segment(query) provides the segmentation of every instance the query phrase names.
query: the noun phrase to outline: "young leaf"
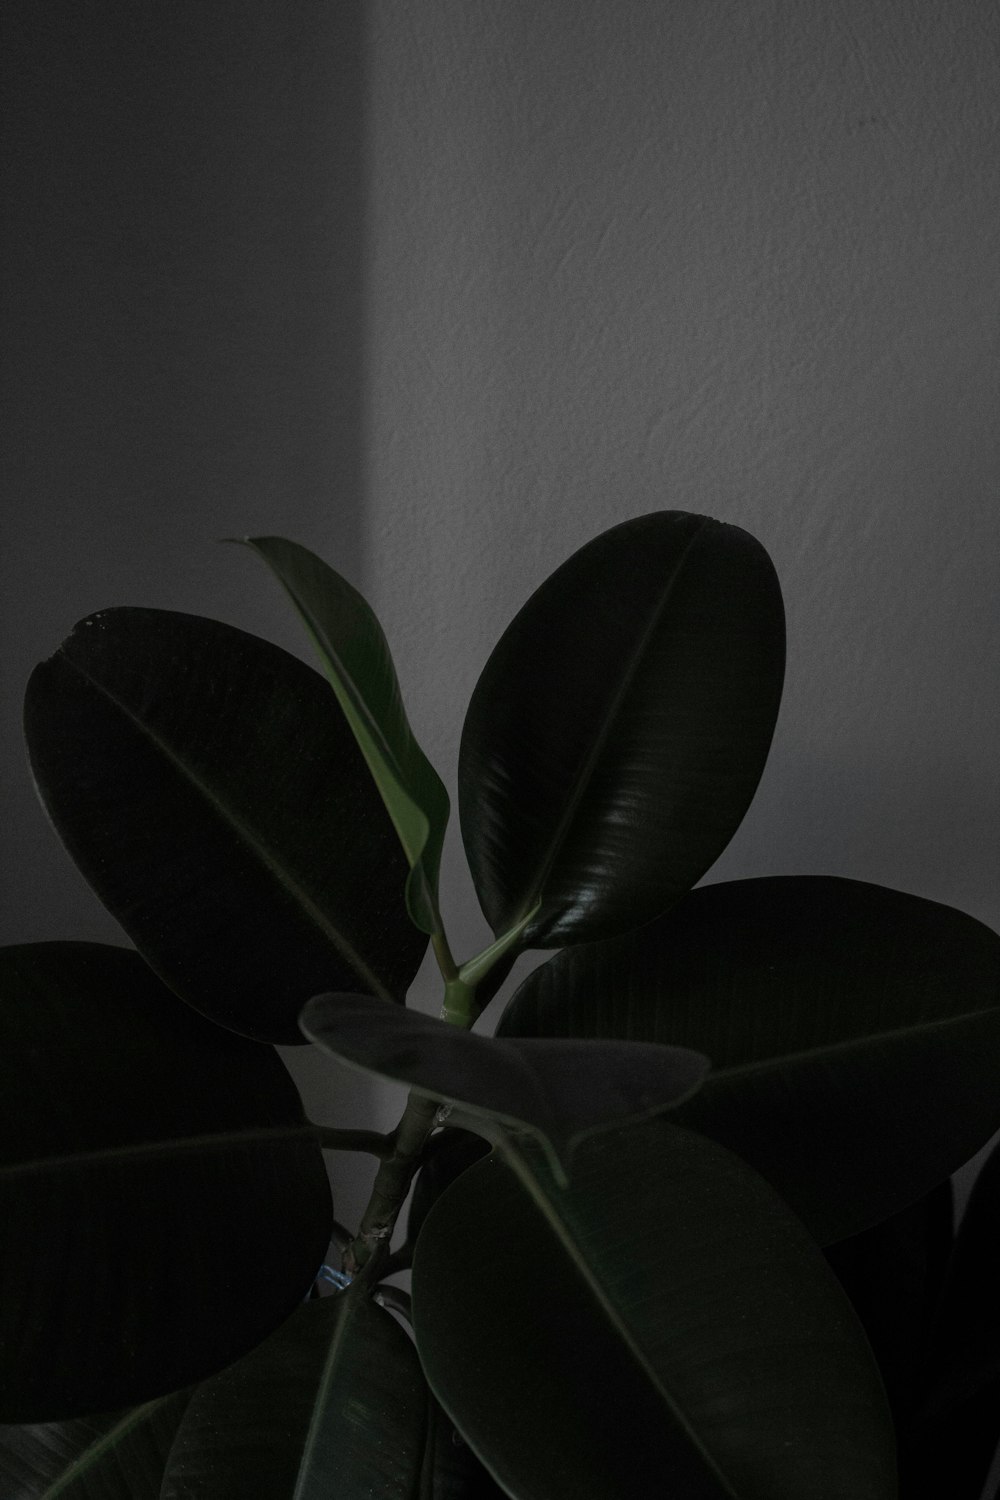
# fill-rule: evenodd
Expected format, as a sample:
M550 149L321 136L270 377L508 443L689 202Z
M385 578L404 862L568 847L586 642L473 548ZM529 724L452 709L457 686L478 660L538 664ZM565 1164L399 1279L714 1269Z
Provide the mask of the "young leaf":
M363 596L329 566L301 545L276 537L242 538L265 562L288 593L319 654L324 669L394 825L411 868L405 895L413 922L426 933L438 931L437 888L441 852L449 811L449 799L442 782L418 745L408 723L390 650L379 621Z
M302 1301L326 1252L332 1224L329 1186L315 1130L305 1119L296 1090L276 1053L211 1024L177 1001L133 952L87 943L55 943L0 949L0 1255L4 1291L0 1305L0 1420L13 1423L49 1422L141 1403L201 1379L251 1349Z
M306 1304L252 1353L202 1385L194 1393L172 1449L161 1500L246 1500L254 1496L310 1500L370 1496L383 1500L412 1500L421 1471L428 1423L428 1393L413 1344L391 1315L359 1296L340 1294Z
M6 1500L114 1500L160 1500L161 1482L168 1453L191 1393L184 1389L126 1411L57 1423L0 1427L0 1492Z
M611 942L557 954L522 983L497 1029L502 1036L617 1037L691 1047L712 1057L713 1070L699 1093L680 1106L675 1119L728 1145L772 1183L824 1244L858 1233L924 1195L972 1156L1000 1125L1000 938L977 920L940 904L872 885L827 877L788 877L734 882L698 888L655 924Z
M753 796L768 752L780 698L784 665L784 621L779 585L764 548L740 528L680 512L663 512L627 521L593 540L564 563L523 606L488 660L470 704L461 742L458 784L462 833L483 911L497 935L514 927L537 905L522 945L551 948L610 936L640 926L663 912L702 876L730 841Z
M473 1449L511 1496L566 1500L631 1500L652 1490L696 1500L893 1500L894 1437L875 1365L847 1301L808 1234L767 1185L721 1146L660 1121L584 1141L569 1190L557 1189L537 1154L493 1156L465 1171L432 1209L417 1244L413 1269L413 1306L418 1349L431 1387Z
M403 898L406 861L352 735L318 674L276 647L221 623L164 611L116 608L83 621L52 658L34 671L26 693L25 726L36 783L50 817L78 866L154 970L186 1001L222 1025L265 1042L302 1042L296 1018L306 998L321 989L345 987L400 1000L420 963L427 942L408 919Z
M579 1142L590 1134L653 1115L677 1104L696 1089L710 1067L707 1058L685 1049L628 1042L516 1040L477 1035L418 1012L388 1006L373 997L337 994L316 996L305 1006L300 1023L306 1036L347 1064L411 1086L417 1093L461 1107L468 1116L453 1121L475 1130L498 1125L531 1135L546 1154L554 1174L562 1181Z

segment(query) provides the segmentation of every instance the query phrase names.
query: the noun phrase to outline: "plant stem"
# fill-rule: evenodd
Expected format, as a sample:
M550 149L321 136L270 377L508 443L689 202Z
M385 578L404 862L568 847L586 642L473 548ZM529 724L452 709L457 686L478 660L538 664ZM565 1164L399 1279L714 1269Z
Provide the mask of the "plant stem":
M463 1029L469 1029L478 1014L475 1007L475 987L467 985L462 979L457 976L446 984L444 1000L441 1012L441 1019Z
M357 1234L344 1254L343 1269L354 1276L378 1251L387 1256L390 1237L420 1159L423 1148L434 1126L439 1105L437 1101L411 1093L404 1113L391 1139L391 1151L380 1163L370 1198Z
M394 1147L394 1135L359 1129L345 1129L314 1125L321 1148L367 1153L385 1160L392 1152Z
M441 973L447 985L458 978L458 966L454 958L442 926L431 935L431 942Z

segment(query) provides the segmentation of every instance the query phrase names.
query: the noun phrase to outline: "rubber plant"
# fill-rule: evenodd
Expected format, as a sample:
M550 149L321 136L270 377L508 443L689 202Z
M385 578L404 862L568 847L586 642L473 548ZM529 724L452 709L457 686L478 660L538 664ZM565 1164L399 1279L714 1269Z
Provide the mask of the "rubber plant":
M838 877L765 878L699 885L743 819L765 764L782 693L784 625L780 588L765 549L739 527L671 510L628 520L588 542L531 595L490 655L466 712L458 771L460 829L492 945L460 962L442 921L437 880L450 799L409 728L385 635L361 594L303 546L273 537L246 541L290 595L323 671L230 626L170 611L117 607L88 617L29 679L24 720L33 775L49 818L130 946L51 941L2 951L0 1155L0 1488L5 1500L411 1500L636 1500L889 1500L898 1493L976 1500L996 1441L1000 1362L994 1267L1000 1236L994 1164L955 1238L948 1178L1000 1129L1000 939L970 916L916 896ZM409 1086L408 1105L392 1132L310 1121L275 1045L307 1042L354 1068ZM335 1221L324 1152L367 1152L374 1159L371 1201L358 1224ZM489 1033L476 1021L526 949L546 950ZM443 976L440 1018L405 1003L428 944Z

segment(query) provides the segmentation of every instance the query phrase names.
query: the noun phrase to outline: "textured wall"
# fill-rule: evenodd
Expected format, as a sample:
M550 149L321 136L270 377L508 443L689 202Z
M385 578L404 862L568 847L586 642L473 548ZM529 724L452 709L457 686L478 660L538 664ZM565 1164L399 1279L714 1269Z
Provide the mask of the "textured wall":
M1000 700L995 665L1000 644L997 395L998 218L997 202L1000 12L986 0L793 1L454 0L426 7L379 0L371 6L368 585L386 619L413 714L445 772L453 773L462 705L496 636L527 593L571 550L612 522L663 506L706 511L754 530L773 554L785 589L791 638L787 693L771 763L754 807L716 875L819 871L867 878L955 903L993 923L1000 923ZM451 908L463 951L482 936L474 900L454 858Z
M123 935L72 867L36 803L21 748L20 703L26 677L84 615L110 604L148 605L221 618L308 654L280 593L249 555L215 545L217 537L278 531L325 553L357 583L362 572L362 214L364 193L363 0L45 0L8 0L3 9L3 309L4 452L0 610L4 845L0 874L0 942L73 938L121 943ZM296 1049L292 1063L315 1118L357 1122L371 1115L369 1085ZM367 1170L339 1170L337 1211L350 1220L364 1201Z
M30 668L53 651L77 619L103 606L134 603L216 616L298 645L284 605L246 555L215 545L220 536L278 530L337 556L352 577L360 572L363 52L361 0L193 0L135 5L109 0L10 0L3 6L3 319L0 340L4 393L2 552L2 740L6 857L0 882L4 942L55 937L114 938L117 932L66 861L36 808L21 752L20 699Z
M786 700L769 769L750 815L715 875L823 871L879 881L950 902L1000 925L1000 816L997 568L998 10L993 0L527 0L181 0L173 5L11 0L5 8L8 442L3 541L6 939L116 935L42 824L22 765L17 707L25 675L86 611L111 603L144 603L217 615L290 644L298 639L275 592L210 539L234 532L280 530L312 545L368 589L388 624L414 721L450 781L464 701L495 638L520 602L564 556L607 524L662 506L703 510L753 529L774 555L786 591L791 645ZM486 935L452 840L445 902L463 955Z

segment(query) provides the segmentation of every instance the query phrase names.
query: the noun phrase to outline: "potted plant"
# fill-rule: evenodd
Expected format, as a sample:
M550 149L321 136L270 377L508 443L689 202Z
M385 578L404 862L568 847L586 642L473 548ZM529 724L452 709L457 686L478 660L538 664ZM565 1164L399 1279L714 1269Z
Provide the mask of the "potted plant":
M782 693L784 629L780 589L765 550L741 528L669 510L624 522L579 549L524 605L485 665L464 721L458 780L462 836L493 944L461 962L450 950L437 881L450 799L408 726L385 635L357 590L302 546L272 537L247 542L291 596L326 678L274 646L221 623L165 611L115 608L85 619L28 683L24 719L33 775L50 820L132 947L54 941L2 951L0 1470L4 1500L250 1500L516 1496L520 1500L623 1500L646 1494L715 1500L885 1500L918 1494L978 1497L997 1437L996 1174L991 1162L955 1237L947 1179L1000 1129L1000 938L965 914L900 891L819 875L699 885L743 818L765 764ZM410 1089L405 1113L390 1134L310 1122L275 1047L296 1041ZM323 1152L368 1152L375 1161L370 1202L358 1225L335 1221ZM493 1036L473 1027L524 950L550 951L510 999ZM443 976L440 1018L406 1007L407 991L429 944ZM412 1299L391 1277L412 1270Z

